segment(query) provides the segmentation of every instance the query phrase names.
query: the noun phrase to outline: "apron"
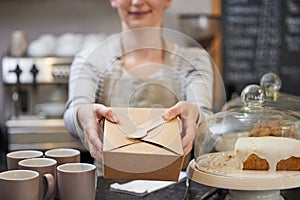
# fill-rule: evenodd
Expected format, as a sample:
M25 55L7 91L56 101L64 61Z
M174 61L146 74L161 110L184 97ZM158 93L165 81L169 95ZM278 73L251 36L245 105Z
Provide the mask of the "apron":
M169 63L169 59L166 55L165 61L166 65L159 65L160 69L156 72L150 75L151 76L137 77L130 72L125 71L122 67L122 61L118 60L112 65L110 73L104 76L104 86L102 95L100 97L99 102L107 106L112 107L146 107L144 108L157 107L168 108L176 104L180 99L180 81L179 81L174 68L170 67ZM152 67L148 65L146 66L137 67L139 71L146 71L146 67ZM145 70L142 68L145 67Z

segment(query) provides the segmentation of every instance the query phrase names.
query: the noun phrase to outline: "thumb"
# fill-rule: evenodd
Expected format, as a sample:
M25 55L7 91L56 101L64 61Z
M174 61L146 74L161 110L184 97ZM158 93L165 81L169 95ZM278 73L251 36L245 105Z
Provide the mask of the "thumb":
M180 109L178 104L176 104L176 105L168 109L164 112L162 116L164 120L166 120L167 121L172 119L178 116L179 114L180 116Z
M98 105L97 110L96 108L97 116L98 118L102 118L103 117L112 122L117 123L119 120L115 113L113 112L112 108L101 105Z

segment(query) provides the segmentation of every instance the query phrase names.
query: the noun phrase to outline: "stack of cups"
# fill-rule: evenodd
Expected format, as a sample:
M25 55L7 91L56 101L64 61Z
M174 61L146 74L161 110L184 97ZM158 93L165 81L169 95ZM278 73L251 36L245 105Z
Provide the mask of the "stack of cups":
M7 163L8 171L0 172L0 190L1 198L8 200L52 200L56 199L67 200L71 199L76 200L86 199L87 200L94 200L96 196L96 186L97 182L96 169L95 165L84 163L80 163L80 151L68 148L61 148L59 149L52 149L45 152L45 156L42 151L28 150L11 152L7 154Z

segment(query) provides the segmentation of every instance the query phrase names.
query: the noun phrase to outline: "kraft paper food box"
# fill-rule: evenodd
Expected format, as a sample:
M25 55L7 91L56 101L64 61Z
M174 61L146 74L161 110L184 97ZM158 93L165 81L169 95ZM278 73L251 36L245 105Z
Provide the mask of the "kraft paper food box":
M181 140L179 119L175 118L153 129L143 138L135 139L128 137L128 134L132 133L138 129L154 122L155 120L160 119L164 109L160 108L113 108L119 119L119 123L116 124L105 120L104 125L103 150L104 178L109 178L133 180L160 180L177 181L180 173L184 158Z

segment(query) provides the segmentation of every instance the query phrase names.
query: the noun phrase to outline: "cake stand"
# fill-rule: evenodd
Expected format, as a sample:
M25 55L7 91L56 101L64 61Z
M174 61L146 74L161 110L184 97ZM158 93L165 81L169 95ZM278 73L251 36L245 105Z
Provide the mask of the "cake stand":
M198 163L194 160L191 161L187 169L187 176L189 179L202 184L214 187L229 189L229 193L225 199L226 200L281 200L285 199L280 194L280 189L288 189L300 187L300 171L274 171L276 172L253 170L245 170L237 169L236 164L236 160L232 152L218 152L216 153L211 153L203 155L198 158Z

